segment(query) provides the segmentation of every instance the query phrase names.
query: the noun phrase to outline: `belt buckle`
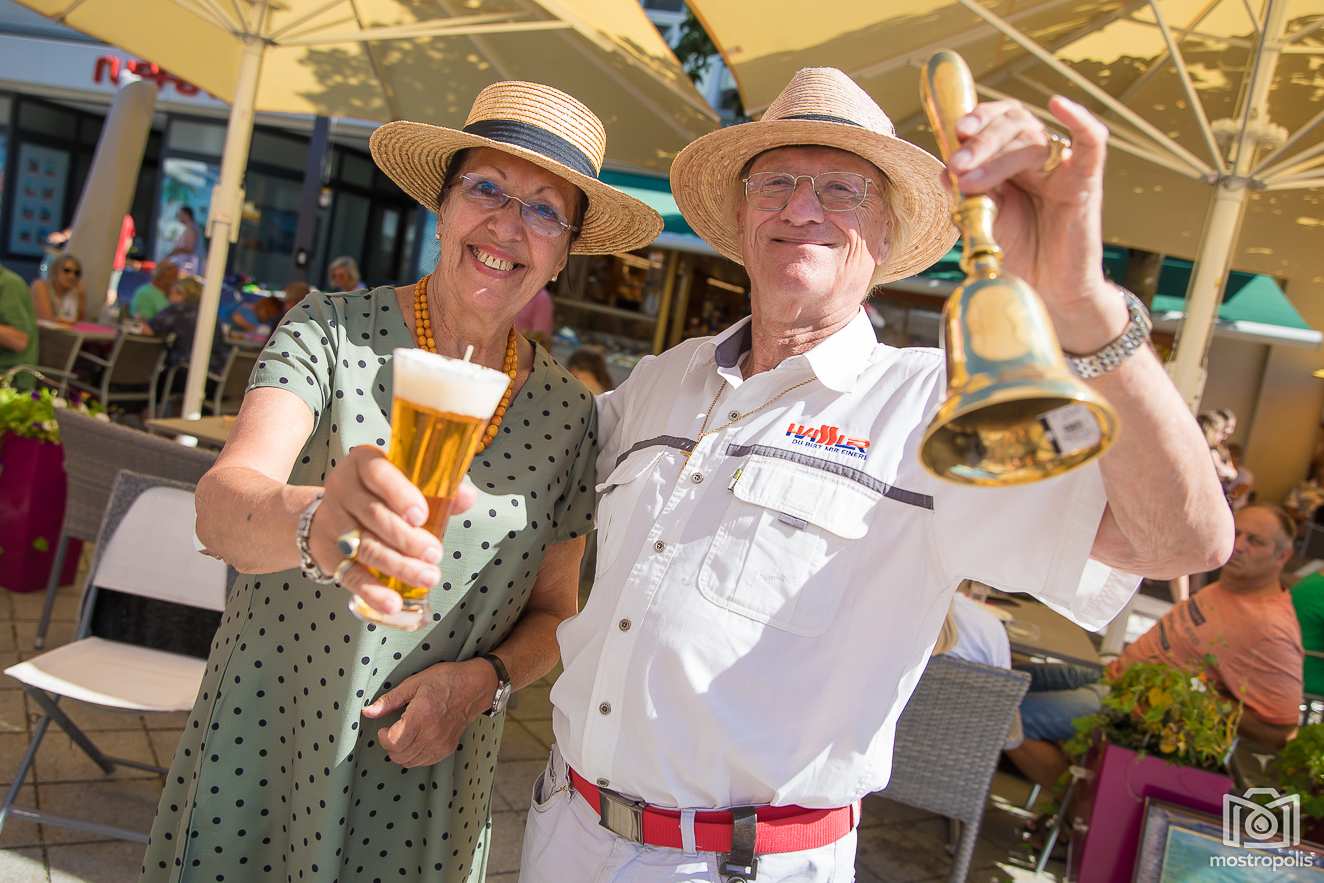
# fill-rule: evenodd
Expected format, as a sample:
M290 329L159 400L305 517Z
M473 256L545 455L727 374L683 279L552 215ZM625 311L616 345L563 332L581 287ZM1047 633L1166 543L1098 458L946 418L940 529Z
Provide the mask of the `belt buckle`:
M600 825L623 839L639 844L643 844L643 814L646 803L625 797L616 792L599 788L600 802Z

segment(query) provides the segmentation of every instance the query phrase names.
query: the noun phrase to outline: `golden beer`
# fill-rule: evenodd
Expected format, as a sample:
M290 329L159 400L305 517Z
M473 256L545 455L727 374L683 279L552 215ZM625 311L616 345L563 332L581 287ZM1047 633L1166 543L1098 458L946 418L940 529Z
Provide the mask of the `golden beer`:
M425 495L429 509L424 527L439 538L444 534L455 494L470 465L484 430L509 382L507 375L478 365L415 349L396 349L389 460ZM354 597L349 607L359 619L407 630L420 628L432 612L427 600L432 586L412 586L396 578L375 573L382 584L400 594L404 602L401 612L392 616L379 613Z

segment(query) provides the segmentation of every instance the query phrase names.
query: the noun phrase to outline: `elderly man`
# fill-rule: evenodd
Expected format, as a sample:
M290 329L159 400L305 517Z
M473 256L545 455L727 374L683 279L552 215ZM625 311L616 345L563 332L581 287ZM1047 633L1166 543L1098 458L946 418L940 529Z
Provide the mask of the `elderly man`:
M1034 595L1091 628L1109 621L1134 591L1136 573L1167 576L1217 567L1231 548L1231 520L1198 429L1155 356L1123 332L1145 321L1142 310L1101 275L1101 203L1105 129L1077 105L1056 97L1049 107L1074 138L1074 150L1059 164L1042 124L1015 102L984 103L958 124L963 147L951 160L966 192L991 192L1002 206L997 233L1015 270L1043 294L1063 348L1088 369L1113 364L1089 382L1118 410L1125 431L1102 462L1038 484L1009 489L972 488L941 482L922 470L917 453L925 426L946 394L942 353L878 345L861 305L875 284L921 271L954 241L939 161L900 138L881 109L841 71L801 70L760 121L718 130L689 145L672 165L672 189L688 222L722 253L745 264L751 280L752 315L715 338L690 341L639 364L625 384L602 400L597 581L584 611L558 628L564 671L551 692L557 746L534 790L520 874L524 882L755 880L764 883L850 879L860 798L888 784L895 723L922 672L956 586L964 577Z
M340 291L344 292L353 291L363 287L358 266L354 258L347 256L341 256L332 260L328 267L328 277L333 291Z
M1207 671L1223 692L1243 704L1240 735L1271 748L1281 747L1296 729L1303 689L1303 642L1291 594L1284 589L1281 572L1292 554L1293 520L1279 508L1252 504L1235 513L1235 548L1217 580L1171 609L1109 666L1108 674L1114 678L1136 663L1164 663L1193 673ZM1033 680L1021 708L1026 740L1008 755L1027 776L1048 788L1067 770L1068 760L1057 745L1074 735L1074 719L1098 712L1107 689L1092 670L1053 664L1028 667Z

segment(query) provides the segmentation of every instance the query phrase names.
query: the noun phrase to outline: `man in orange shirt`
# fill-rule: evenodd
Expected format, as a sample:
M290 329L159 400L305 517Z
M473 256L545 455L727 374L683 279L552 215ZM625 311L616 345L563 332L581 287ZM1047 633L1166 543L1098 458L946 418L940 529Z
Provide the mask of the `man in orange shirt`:
M1108 675L1113 678L1135 663L1165 663L1194 673L1207 669L1224 692L1245 705L1239 729L1243 736L1271 747L1283 746L1297 726L1303 686L1303 645L1290 594L1282 588L1281 573L1291 555L1294 524L1289 515L1275 507L1254 505L1235 513L1235 549L1218 580L1176 605L1108 667ZM1032 780L1050 786L1066 768L1068 762L1057 744L1074 735L1073 720L1098 711L1106 690L1093 670L1069 666L1028 666L1033 680L1021 708L1026 741L1008 755Z

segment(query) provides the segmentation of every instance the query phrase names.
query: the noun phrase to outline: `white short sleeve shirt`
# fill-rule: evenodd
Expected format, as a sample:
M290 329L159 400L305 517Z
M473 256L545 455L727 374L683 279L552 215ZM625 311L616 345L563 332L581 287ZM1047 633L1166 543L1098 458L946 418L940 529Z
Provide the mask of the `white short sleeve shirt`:
M569 764L589 780L655 805L695 809L761 804L839 807L884 787L889 780L894 724L925 666L958 582L967 576L1006 590L1030 593L1089 628L1103 625L1123 606L1139 581L1087 558L1106 502L1095 467L1016 489L971 489L939 481L923 470L916 453L924 428L946 393L941 351L880 345L862 309L852 321L808 352L745 380L737 365L751 342L748 318L715 338L690 341L640 363L624 385L600 401L598 572L586 608L557 629L564 670L551 692L556 740ZM713 401L710 427L719 431L698 436Z

